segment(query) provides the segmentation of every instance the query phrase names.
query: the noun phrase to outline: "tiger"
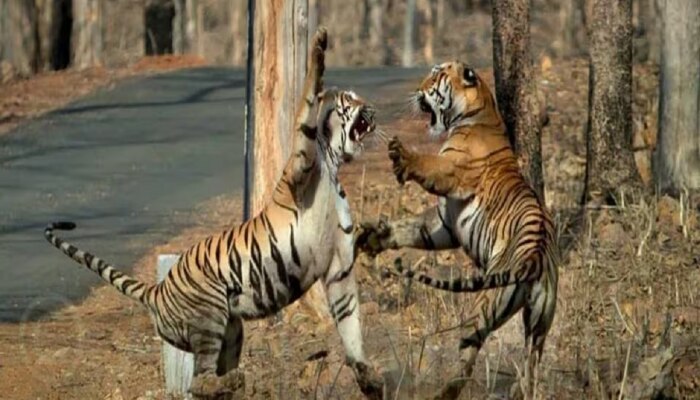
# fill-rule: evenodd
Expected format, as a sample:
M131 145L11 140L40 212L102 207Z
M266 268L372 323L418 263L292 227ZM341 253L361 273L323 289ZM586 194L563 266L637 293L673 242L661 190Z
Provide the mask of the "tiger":
M359 387L366 397L379 400L383 395L383 379L368 361L364 353L358 289L354 273L353 224L346 194L338 180L338 169L361 149L363 140L375 131L375 108L353 92L331 88L324 90L322 81L328 37L325 28L320 28L313 38L303 91L295 118L294 147L281 176L265 207L255 216L242 224L200 241L183 253L162 282L150 285L119 271L112 265L56 236L53 230L72 230L77 226L71 222L52 223L45 229L45 238L69 257L93 271L118 290L146 307L161 339L179 349L194 354L194 377L189 391L197 398L217 398L232 396L245 388L244 373L238 368L244 336L243 321L268 317L299 299L319 279L324 286L330 311L344 347L346 362L352 369Z
M461 371L438 392L435 398L449 399L458 397L472 371L478 352L488 336L522 309L530 373L541 358L546 337L554 319L560 258L554 225L548 211L521 173L494 98L488 85L471 67L460 61L452 61L434 66L415 93L414 100L419 110L430 115L429 134L434 137L447 136L437 155L416 153L408 149L394 136L388 144L393 171L400 185L413 181L438 198L438 204L417 216L389 222L384 219L362 222L356 233L356 249L373 256L387 249L412 248L434 250L461 248L472 259L480 274L474 277L452 280L442 280L404 268L400 258L396 258L394 274L413 279L434 288L454 292L479 292L464 323L465 334L459 343Z

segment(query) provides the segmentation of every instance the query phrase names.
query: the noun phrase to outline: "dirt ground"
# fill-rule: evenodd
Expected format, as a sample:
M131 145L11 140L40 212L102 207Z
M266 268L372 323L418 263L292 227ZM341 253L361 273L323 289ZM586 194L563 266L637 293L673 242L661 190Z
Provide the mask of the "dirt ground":
M621 387L635 390L655 378L670 378L666 396L680 399L700 398L700 250L700 197L641 199L631 203L586 212L582 218L576 207L582 187L585 150L584 132L587 98L587 67L583 60L555 63L544 62L541 86L547 95L550 120L543 137L547 202L557 223L564 256L560 277L557 314L537 376L536 399L618 398ZM160 343L144 310L108 287L100 286L83 303L61 310L38 322L0 326L0 397L13 399L165 399L160 361ZM469 261L459 252L422 253L415 251L386 252L373 260L360 256L355 266L360 282L366 351L373 363L393 382L401 385L395 399L421 398L439 387L456 369L460 319L469 310L472 296L443 293L386 277L382 272L399 255L411 265L444 276L469 272ZM341 365L344 357L333 323L302 300L271 320L246 322L242 367L246 374L246 399L297 398L349 399L362 398L349 370ZM342 176L357 222L385 215L392 219L414 214L436 202L411 183L400 190L391 174L384 144L377 140L357 162L343 169ZM521 318L516 316L489 338L478 359L476 370L461 398L504 398L523 370L524 357ZM141 258L133 273L143 280L153 281L156 254L182 251L195 241L241 220L239 199L223 198L201 205L201 223ZM646 65L635 68L635 129L639 143L638 160L644 170L653 140L649 133L655 123L657 70ZM380 128L422 151L432 151L440 145L423 135L425 121L407 115ZM671 353L662 352L671 344ZM455 266L432 268L438 264Z

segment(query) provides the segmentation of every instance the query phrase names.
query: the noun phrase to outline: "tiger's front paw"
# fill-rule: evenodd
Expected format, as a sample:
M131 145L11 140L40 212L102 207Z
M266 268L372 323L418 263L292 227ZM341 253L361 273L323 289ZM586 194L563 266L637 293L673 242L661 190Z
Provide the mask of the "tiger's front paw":
M363 222L360 226L355 235L355 250L367 254L371 257L374 257L388 248L389 248L389 239L391 236L391 228L385 219L380 219L377 223Z
M384 398L385 384L383 377L369 364L362 362L354 362L348 361L348 365L352 368L356 378L356 380L362 392L368 399L377 400L381 400Z
M398 138L393 137L388 144L388 149L389 157L392 161L393 165L393 171L399 183L402 185L406 182L412 179L412 171L411 171L414 158L415 158L414 154L405 148Z
M227 400L231 399L237 394L241 394L245 392L245 376L242 371L235 369L220 377L212 372L195 376L189 390L191 397L196 400Z

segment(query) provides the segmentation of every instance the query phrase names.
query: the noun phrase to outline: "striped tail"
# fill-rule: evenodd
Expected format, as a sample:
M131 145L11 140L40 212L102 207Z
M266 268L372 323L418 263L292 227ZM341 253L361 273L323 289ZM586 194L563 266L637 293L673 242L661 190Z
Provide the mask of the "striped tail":
M388 271L392 274L415 280L425 285L433 287L441 290L453 292L474 292L503 287L520 283L531 281L538 279L542 271L541 266L533 265L528 265L523 268L516 271L506 270L501 273L492 273L479 276L455 279L456 280L443 280L435 278L425 274L415 272L404 268L400 258L396 258L395 263L396 271ZM526 264L537 263L533 258L528 258L525 262Z
M111 265L99 258L91 254L79 249L55 235L52 230L64 230L68 231L76 228L76 224L72 222L55 222L48 225L45 230L44 236L50 243L77 262L87 267L96 273L104 280L113 286L122 293L138 301L148 307L147 300L145 294L149 290L150 286L117 270Z

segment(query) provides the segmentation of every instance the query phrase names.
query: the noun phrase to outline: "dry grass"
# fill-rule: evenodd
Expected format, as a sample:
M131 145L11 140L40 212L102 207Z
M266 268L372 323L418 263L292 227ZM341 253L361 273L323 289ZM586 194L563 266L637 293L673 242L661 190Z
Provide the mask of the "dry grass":
M700 261L695 250L700 242L697 210L681 209L679 203L666 197L651 205L641 202L621 207L589 212L587 225L578 239L571 244L560 272L559 297L556 321L548 339L543 363L538 372L537 398L617 398L623 376L634 375L641 359L658 354L660 348L673 344L678 354L685 353L678 365L700 361L700 307L697 290L700 279ZM369 324L381 324L396 348L382 351L380 364L411 373L412 380L406 392L433 387L455 372L460 321L470 307L472 295L454 295L382 277L381 268L390 266L394 257L401 256L412 265L435 275L452 276L468 273L464 266L469 264L461 254L453 252L425 255L416 250L384 253L375 260L360 259L364 294L387 313ZM464 398L506 395L523 370L524 352L520 318L516 317L489 338L481 354L473 380ZM424 208L429 199L414 185L400 192L388 184L368 190L381 192L376 198L367 200L365 206L370 218L383 213L394 219L413 214ZM676 383L669 394L677 398L697 397L697 378L676 369ZM436 261L442 265L454 265L451 269L435 270ZM388 316L401 316L395 320Z

